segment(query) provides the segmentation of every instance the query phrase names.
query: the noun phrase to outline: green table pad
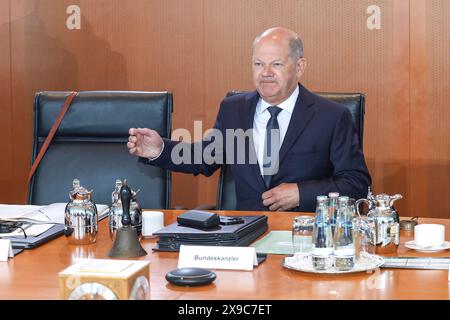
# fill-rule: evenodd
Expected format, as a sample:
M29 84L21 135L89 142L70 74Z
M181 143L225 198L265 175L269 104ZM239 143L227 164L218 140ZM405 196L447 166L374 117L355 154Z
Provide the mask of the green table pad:
M284 231L281 230L277 231L271 231L265 236L261 239L252 244L251 246L256 248L257 253L277 254L286 255L293 255L292 235L292 231Z

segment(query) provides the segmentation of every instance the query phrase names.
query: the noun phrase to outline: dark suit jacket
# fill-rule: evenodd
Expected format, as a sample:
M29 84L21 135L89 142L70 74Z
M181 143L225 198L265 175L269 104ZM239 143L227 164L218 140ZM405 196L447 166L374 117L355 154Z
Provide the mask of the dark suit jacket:
M299 84L299 94L280 152L280 164L278 173L272 177L271 188L283 183L298 183L300 195L300 206L293 210L299 211L315 211L316 196L336 192L356 199L366 197L371 180L352 120L351 115L346 107L313 94ZM238 210L268 210L262 203L261 194L267 190L257 163L249 164L249 153L256 159L251 133L246 141L245 164L236 164L236 154L243 154L234 147L234 155L223 148L227 163L234 162L230 165L235 181ZM231 139L227 137L225 129L241 129L246 130L252 128L256 106L260 96L256 91L251 93L231 96L222 101L215 125L222 133L226 144ZM156 159L148 163L175 171L197 174L211 175L221 164L208 164L204 162L197 164L174 164L171 159L171 152L179 142L164 139L164 152ZM212 141L205 141L193 144L185 145L185 152L190 152L192 160L195 148L208 146ZM220 155L219 150L215 155Z

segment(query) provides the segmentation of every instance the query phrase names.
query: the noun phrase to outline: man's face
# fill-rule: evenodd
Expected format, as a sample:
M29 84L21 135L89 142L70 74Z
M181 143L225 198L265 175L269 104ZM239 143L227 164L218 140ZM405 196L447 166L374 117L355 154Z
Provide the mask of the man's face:
M289 48L287 41L283 42L279 40L266 39L262 39L254 47L252 60L253 64L253 79L255 87L263 99L272 105L276 105L287 99L295 89L300 78L303 73L306 61L302 58L294 62L289 55Z

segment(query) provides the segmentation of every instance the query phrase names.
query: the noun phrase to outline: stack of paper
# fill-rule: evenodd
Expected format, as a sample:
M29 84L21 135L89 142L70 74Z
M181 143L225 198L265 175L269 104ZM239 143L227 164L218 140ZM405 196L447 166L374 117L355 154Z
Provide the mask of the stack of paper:
M25 223L22 227L28 236L38 236L49 229L55 224L64 224L64 218L66 203L54 203L46 206L26 205L8 205L0 204L0 221L15 221ZM107 205L96 205L100 220L107 216L109 209ZM4 233L0 234L0 237L23 237L24 235L22 229L19 228L10 233Z
M395 268L418 269L432 269L445 270L449 268L450 264L450 258L446 257L385 257L385 262L382 268Z
M23 205L4 205L0 204L0 220L15 221L29 222L33 223L38 222L64 224L64 215L66 203L55 203L45 206ZM108 213L108 205L99 204L97 205L97 210L99 214L99 221Z

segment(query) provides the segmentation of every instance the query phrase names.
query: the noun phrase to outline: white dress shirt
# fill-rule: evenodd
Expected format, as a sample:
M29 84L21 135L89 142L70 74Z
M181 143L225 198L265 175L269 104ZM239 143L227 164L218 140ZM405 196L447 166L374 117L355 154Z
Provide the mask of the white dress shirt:
M270 114L267 108L274 105L272 105L260 98L257 104L254 117L253 128L253 138L258 162L261 174L263 174L263 158L265 138L267 122L270 120ZM281 146L287 131L294 107L299 94L298 85L289 98L277 106L283 110L278 114L277 119L280 130L280 146Z

